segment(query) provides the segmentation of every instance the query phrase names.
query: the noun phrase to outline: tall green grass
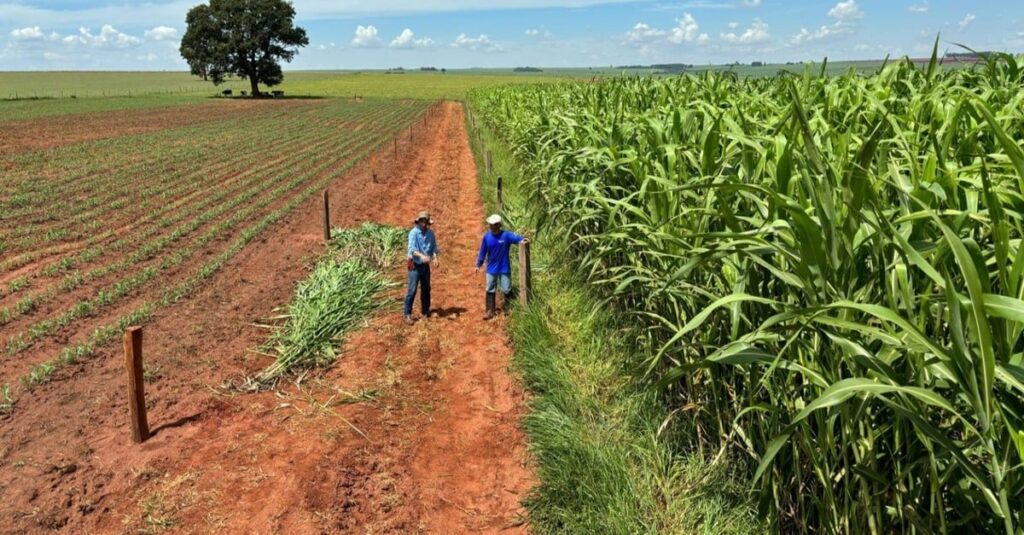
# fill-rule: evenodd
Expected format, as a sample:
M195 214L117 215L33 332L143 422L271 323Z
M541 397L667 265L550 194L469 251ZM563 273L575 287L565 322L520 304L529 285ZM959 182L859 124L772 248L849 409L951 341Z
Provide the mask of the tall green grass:
M1018 58L998 56L979 69L942 72L934 59L924 70L907 61L890 64L874 75L828 78L814 74L749 80L717 73L671 79L620 79L603 83L485 89L472 94L473 107L510 142L529 174L532 214L542 231L567 238L577 276L599 292L606 308L629 318L631 343L647 356L639 368L670 409L690 420L697 454L712 458L718 450L746 457L764 515L775 531L789 533L1019 533L1024 523L1024 246L1024 148L1024 70Z
M329 254L316 263L310 276L299 283L294 298L274 320L281 322L274 327L264 350L275 356L275 362L257 377L257 383L267 384L295 370L327 365L335 360L345 335L362 323L368 314L384 306L388 302L382 293L395 284L385 275L385 269L394 264L402 247L404 230L375 224L367 223L354 229L333 229Z
M533 533L646 533L741 534L762 532L763 526L757 521L750 491L742 484L743 460L714 463L679 446L680 440L689 434L684 420L673 417L659 401L659 396L631 372L640 356L622 335L624 326L600 306L600 300L582 284L563 259L568 244L558 236L547 233L534 242L534 294L529 307L515 309L508 326L514 343L514 367L532 393L524 424L538 482L527 501ZM525 229L529 222L528 195L520 169L501 143L484 130L470 138L478 160L480 191L489 211L497 211L495 185L499 175L504 177L504 215L512 228ZM485 148L493 151L494 172L485 173L483 156Z

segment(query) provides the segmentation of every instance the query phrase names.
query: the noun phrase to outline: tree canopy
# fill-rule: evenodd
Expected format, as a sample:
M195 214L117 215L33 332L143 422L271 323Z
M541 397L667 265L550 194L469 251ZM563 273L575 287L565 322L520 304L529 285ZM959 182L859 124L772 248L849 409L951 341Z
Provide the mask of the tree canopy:
M295 10L291 2L283 0L210 0L208 4L198 5L189 10L186 19L187 29L180 46L180 52L189 65L192 73L216 84L222 83L229 74L249 79L253 96L259 96L259 84L270 86L281 84L284 76L279 62L292 60L300 47L308 45L309 41L304 29L294 25Z

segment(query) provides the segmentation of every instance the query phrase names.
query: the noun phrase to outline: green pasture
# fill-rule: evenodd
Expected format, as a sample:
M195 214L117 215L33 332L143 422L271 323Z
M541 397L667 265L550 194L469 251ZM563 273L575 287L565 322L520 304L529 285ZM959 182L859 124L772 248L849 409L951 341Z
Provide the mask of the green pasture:
M555 74L541 73L519 74L507 69L480 69L444 73L412 71L391 74L383 71L287 71L283 85L273 87L289 94L336 97L363 96L434 99L445 98L462 99L467 91L479 87L498 84L531 82L573 77L586 77L591 71L584 69L559 71ZM231 80L217 87L185 72L56 72L0 72L0 99L6 100L78 98L167 95L214 95L231 88L236 94L250 88L246 80Z

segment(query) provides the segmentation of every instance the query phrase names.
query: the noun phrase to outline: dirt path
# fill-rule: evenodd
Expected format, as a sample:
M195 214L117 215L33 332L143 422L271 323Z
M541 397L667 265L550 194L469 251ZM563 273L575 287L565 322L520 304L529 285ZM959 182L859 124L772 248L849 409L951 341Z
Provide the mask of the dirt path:
M412 145L404 140L397 160L390 149L379 153L381 181L373 183L364 164L331 186L333 219L344 227L370 220L405 226L421 208L433 211L444 256L435 273L435 304L443 316L404 327L397 311L377 317L348 341L343 358L327 373L307 375L275 392L243 396L218 388L228 379L253 373L268 362L252 352L264 335L254 324L272 315L273 308L289 299L295 281L304 276L312 254L321 248L314 200L238 256L197 296L160 314L146 332L150 421L158 434L141 447L129 444L120 357L114 352L74 368L20 402L13 415L0 420L0 534L60 530L77 533L166 532L197 533L512 533L525 531L520 502L532 484L519 424L525 395L507 370L510 352L501 319L487 325L479 320L482 310L481 282L472 272L483 216L460 106L447 102L431 114Z

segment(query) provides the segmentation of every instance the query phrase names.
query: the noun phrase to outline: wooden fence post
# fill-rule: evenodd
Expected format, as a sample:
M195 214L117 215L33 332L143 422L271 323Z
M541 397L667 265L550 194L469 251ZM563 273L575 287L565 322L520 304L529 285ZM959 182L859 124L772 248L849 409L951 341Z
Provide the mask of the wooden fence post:
M323 216L324 238L325 242L329 243L331 238L330 229L329 195L328 190L324 190L323 197Z
M491 174L493 169L492 164L492 154L490 150L485 151L485 160L486 166L485 164L487 174Z
M519 244L519 281L520 303L526 306L529 302L529 298L532 291L532 281L530 247L530 242L525 242Z
M142 347L143 333L141 327L133 326L127 329L124 336L124 346L127 377L131 430L134 442L141 443L147 440L150 435L146 411L144 389L144 373Z
M501 176L498 176L497 181L497 199L498 213L503 215L503 180Z

